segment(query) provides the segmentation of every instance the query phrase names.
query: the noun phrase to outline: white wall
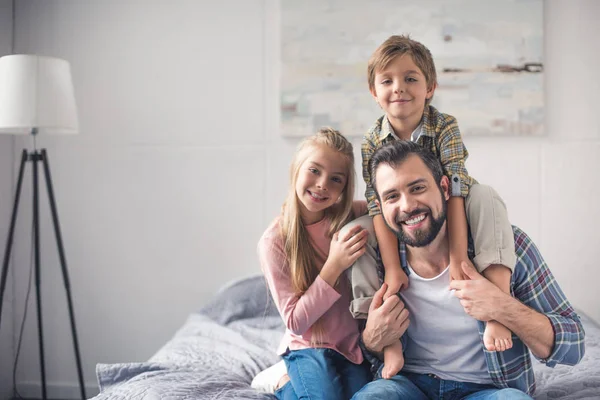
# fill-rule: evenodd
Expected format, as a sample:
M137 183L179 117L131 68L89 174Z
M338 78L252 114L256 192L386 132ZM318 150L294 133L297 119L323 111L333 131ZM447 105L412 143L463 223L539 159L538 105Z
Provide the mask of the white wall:
M267 224L278 212L287 187L287 168L297 141L277 136L277 9L275 0L176 1L18 1L16 44L18 52L32 52L63 57L71 61L80 113L81 136L41 138L38 144L48 148L70 271L86 381L95 387L94 364L144 360L162 345L194 310L198 309L227 280L259 272L254 246ZM600 51L595 38L600 31L592 16L600 15L600 2L592 0L546 2L545 15L546 32L547 132L543 138L465 138L472 156L468 165L474 177L497 188L508 204L511 218L535 238L560 283L575 304L600 321L599 294L594 285L600 274L593 264L598 257L594 224L600 223L599 210L588 206L600 195L598 184L600 129L593 113L600 101L592 96L600 81L594 74ZM44 314L50 394L76 398L76 380L63 288L46 206L43 210ZM32 396L39 387L35 324L28 318L24 360L18 371L18 387ZM29 264L29 234L26 223L21 223L17 259L20 264ZM25 292L25 273L15 276L17 305Z
M0 399L7 399L12 393L12 368L14 357L13 328L13 274L9 269L3 301L2 316L0 327L0 359L4 360L0 364ZM0 262L4 260L6 238L10 221L13 193L13 180L12 176L13 170L13 147L14 141L12 136L0 135L0 249ZM12 0L0 0L0 56L11 54L12 36Z

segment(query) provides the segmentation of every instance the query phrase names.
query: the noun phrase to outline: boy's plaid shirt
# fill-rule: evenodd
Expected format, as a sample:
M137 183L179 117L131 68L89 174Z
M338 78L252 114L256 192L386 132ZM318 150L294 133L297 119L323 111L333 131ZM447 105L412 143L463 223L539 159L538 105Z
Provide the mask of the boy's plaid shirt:
M477 183L468 173L464 164L469 154L463 143L456 119L453 116L441 113L431 105L425 107L422 119L422 132L418 139L417 143L432 151L440 161L449 179L456 173L461 181L461 188L460 193L452 193L452 195L466 197L472 184ZM384 145L397 139L388 120L385 115L377 120L374 125L364 137L361 147L363 176L366 186L365 196L368 203L369 215L373 216L381 213L375 201L376 195L371 183L369 168L370 161L375 151Z
M558 364L575 365L581 360L585 351L584 341L585 333L580 320L556 281L539 251L528 235L513 225L517 263L511 278L511 295L527 306L545 315L550 321L554 334L554 347L550 356L546 359L537 359L549 367L553 367ZM530 395L534 394L536 386L529 349L516 335L512 335L513 347L503 352L489 352L483 345L484 322L478 321L480 335L490 377L497 388L513 388L518 389ZM372 371L377 371L382 363L376 356L365 349L361 336L361 346L366 357L372 364ZM409 275L410 273L407 267L406 248L405 243L399 242L400 259L403 270ZM383 283L383 268L380 262L378 268L380 283ZM469 257L474 258L472 241L469 240ZM406 344L404 335L402 342Z

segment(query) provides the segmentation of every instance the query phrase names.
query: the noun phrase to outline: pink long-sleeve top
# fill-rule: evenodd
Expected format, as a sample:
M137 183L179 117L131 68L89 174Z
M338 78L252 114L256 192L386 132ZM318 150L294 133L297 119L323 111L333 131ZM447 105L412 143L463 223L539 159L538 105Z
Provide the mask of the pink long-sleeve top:
M288 349L293 350L311 348L311 327L320 317L324 333L319 347L330 348L345 356L348 360L356 364L362 363L363 358L359 345L359 331L357 322L350 313L351 289L345 275L341 275L335 288L330 286L319 275L303 295L297 295L292 287L288 260L285 255L284 246L279 227L280 218L277 218L268 228L259 241L258 248L260 263L272 296L286 327L286 331L278 349L278 354L284 354ZM324 219L316 223L306 226L309 237L317 251L319 269L323 266L329 254L331 238L326 235L330 226L329 220ZM366 201L355 201L353 206L354 216L366 214Z

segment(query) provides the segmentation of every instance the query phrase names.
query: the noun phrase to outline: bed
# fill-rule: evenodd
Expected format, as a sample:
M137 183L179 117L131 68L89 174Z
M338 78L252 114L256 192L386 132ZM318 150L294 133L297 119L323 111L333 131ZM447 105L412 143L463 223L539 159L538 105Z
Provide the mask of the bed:
M191 314L185 323L165 345L146 362L134 363L98 364L96 370L100 392L93 400L148 399L276 399L271 395L253 389L250 385L254 376L264 369L280 361L275 351L283 332L283 324L268 294L264 280L261 276L252 276L228 284L219 291L209 304L196 313ZM552 369L534 361L538 387L535 399L600 399L600 327L584 315L580 315L586 331L586 353L581 363L574 367L560 366Z

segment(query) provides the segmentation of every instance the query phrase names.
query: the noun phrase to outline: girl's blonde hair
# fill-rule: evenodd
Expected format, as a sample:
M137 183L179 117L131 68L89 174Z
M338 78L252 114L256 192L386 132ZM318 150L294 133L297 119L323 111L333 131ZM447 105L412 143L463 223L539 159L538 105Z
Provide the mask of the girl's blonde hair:
M325 146L341 154L346 159L346 184L338 201L332 206L325 210L325 218L330 219L329 238L351 219L353 198L355 187L354 157L352 145L339 131L324 126L315 134L303 140L299 145L290 167L290 186L286 200L282 207L281 226L281 233L284 243L285 254L289 264L292 286L299 295L303 294L315 280L321 270L317 262L317 253L310 241L300 214L300 201L296 194L296 184L301 166L315 148L321 146ZM312 327L313 343L323 336L323 332L318 321Z

